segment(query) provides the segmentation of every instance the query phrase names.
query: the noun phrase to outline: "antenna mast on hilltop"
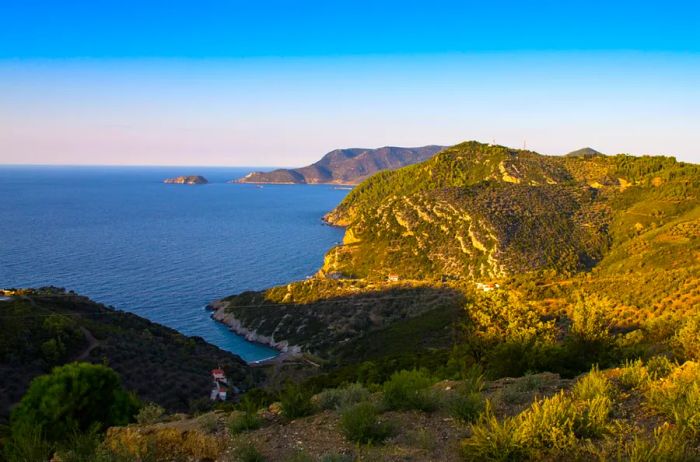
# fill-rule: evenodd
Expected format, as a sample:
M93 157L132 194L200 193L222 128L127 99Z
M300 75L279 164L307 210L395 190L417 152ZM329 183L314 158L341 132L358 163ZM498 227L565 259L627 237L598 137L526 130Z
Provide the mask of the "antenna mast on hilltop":
M527 146L526 141L525 139L523 142L523 150L527 150Z

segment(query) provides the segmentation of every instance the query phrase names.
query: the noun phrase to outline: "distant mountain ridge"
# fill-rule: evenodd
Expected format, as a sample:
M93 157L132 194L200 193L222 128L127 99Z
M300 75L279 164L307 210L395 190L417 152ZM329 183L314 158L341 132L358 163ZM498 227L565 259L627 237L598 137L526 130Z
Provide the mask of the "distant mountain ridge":
M357 184L375 173L385 170L393 170L427 160L446 147L434 145L420 147L410 148L387 146L375 149L358 148L340 149L333 150L325 155L317 162L305 167L293 169L279 169L268 172L253 172L235 181L241 183L317 184Z

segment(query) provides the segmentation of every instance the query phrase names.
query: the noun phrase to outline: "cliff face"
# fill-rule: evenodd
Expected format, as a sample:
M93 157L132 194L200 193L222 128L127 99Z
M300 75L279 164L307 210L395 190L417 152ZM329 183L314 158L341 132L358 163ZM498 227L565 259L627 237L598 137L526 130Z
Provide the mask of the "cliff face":
M269 172L253 172L236 181L243 183L326 184L357 184L375 173L385 170L393 170L428 159L444 147L438 146L425 146L417 148L386 147L375 149L365 149L359 148L334 150L328 153L320 160L312 165L295 169L280 169Z
M202 176L197 175L195 176L182 176L171 178L165 179L163 182L167 184L187 184L191 185L198 184L207 184L208 180Z

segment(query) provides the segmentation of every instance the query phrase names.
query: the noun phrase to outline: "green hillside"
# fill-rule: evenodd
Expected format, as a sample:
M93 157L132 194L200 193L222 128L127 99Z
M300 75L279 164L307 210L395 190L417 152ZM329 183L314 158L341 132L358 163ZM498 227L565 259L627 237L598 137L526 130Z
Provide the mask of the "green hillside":
M251 386L254 382L249 368L240 358L207 343L202 338L185 336L173 330L130 313L115 310L96 303L84 297L52 289L35 291L0 303L0 423L6 422L10 407L19 401L33 377L49 372L52 367L73 361L84 361L107 365L119 373L126 388L146 402L155 402L173 412L187 410L198 401L207 401L211 385L210 370L218 366L225 368L233 382L244 388Z
M669 157L597 156L556 157L473 142L466 142L445 150L426 162L396 171L378 174L354 189L340 205L325 217L331 223L348 227L344 244L330 252L324 271L351 277L381 278L392 272L409 279L440 278L444 275L475 280L497 278L528 271L553 270L564 275L594 268L606 255L629 240L679 218L696 207L700 181L698 166L678 162Z

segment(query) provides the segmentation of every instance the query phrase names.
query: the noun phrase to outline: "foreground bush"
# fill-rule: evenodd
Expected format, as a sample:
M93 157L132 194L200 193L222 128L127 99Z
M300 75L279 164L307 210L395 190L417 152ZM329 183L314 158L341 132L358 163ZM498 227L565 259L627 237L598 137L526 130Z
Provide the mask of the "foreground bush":
M346 438L351 441L362 444L373 444L380 443L390 436L391 432L391 427L386 423L379 422L377 411L374 405L368 402L362 402L343 411L341 415L341 428Z
M164 408L154 403L149 403L141 408L136 416L137 423L142 424L151 424L159 422L162 418L165 412Z
M700 364L692 362L688 362L673 371L668 377L651 382L645 394L649 406L653 409L669 418L682 429L695 437L700 436Z
M591 373L579 380L572 392L568 394L562 391L551 397L535 401L529 408L518 415L500 421L491 414L489 403L479 422L472 425L472 436L463 442L463 452L466 460L485 460L496 461L523 460L534 454L540 456L551 454L554 459L563 454L570 456L584 446L589 438L600 437L607 433L610 426L609 417L612 406L611 396L612 390L610 383L601 373L594 369Z
M466 461L491 461L501 462L525 460L527 454L526 448L520 440L520 436L516 432L518 424L515 419L506 419L500 422L492 413L488 401L485 410L477 424L472 426L472 436L462 442L462 455Z
M655 429L652 438L635 436L633 440L623 445L621 450L618 454L618 460L628 462L688 462L694 459L690 452L689 446L681 432L671 429L666 426Z
M111 426L127 424L138 410L137 401L122 388L119 376L111 369L104 366L85 363L72 363L54 369L50 374L38 377L32 381L27 392L11 415L11 430L14 437L18 437L29 428L36 429L48 442L60 442L66 440L75 432L86 432L96 427L99 432Z
M171 428L159 428L148 430L143 430L132 426L127 427L113 427L108 430L102 448L102 460L110 461L149 461L212 460L218 460L222 455L226 447L226 441L219 436L206 434L202 431Z
M433 411L437 406L435 397L429 387L435 382L424 370L416 370L408 371L404 370L393 374L389 380L383 384L383 400L384 404L388 409L395 410L409 410L413 409L425 411Z
M261 419L257 416L258 407L252 399L244 398L241 404L242 411L232 413L228 421L227 426L230 433L234 435L247 431L256 429L261 426Z
M314 407L311 401L311 393L300 385L295 383L289 383L282 392L280 398L282 410L282 414L289 419L294 419L311 415L314 411Z
M360 402L369 400L371 394L367 389L360 384L355 383L339 388L327 389L318 394L316 398L319 407L326 410L331 409L342 409Z

